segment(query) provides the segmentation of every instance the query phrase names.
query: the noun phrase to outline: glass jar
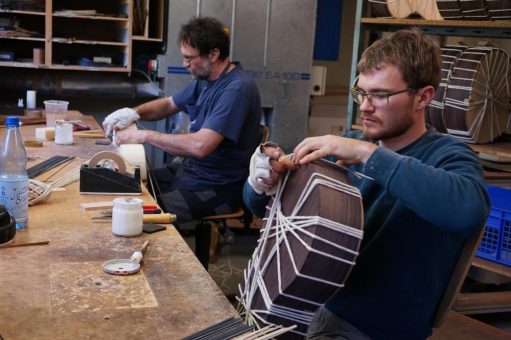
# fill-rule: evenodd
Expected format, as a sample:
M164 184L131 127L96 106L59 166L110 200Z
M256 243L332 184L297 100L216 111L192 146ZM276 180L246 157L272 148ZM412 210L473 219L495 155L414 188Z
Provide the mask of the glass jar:
M112 233L117 236L128 237L132 237L140 235L143 229L143 201L138 198L117 198L113 200L112 223Z
M55 143L58 144L64 145L68 145L73 143L73 131L72 124L68 123L67 123L63 120L57 120L55 123Z

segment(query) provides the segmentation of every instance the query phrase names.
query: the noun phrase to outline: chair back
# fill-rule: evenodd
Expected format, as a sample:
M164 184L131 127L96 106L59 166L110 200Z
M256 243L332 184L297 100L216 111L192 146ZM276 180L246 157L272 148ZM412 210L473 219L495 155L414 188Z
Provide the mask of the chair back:
M485 228L482 228L481 232L466 239L459 258L447 287L434 315L432 321L432 328L438 328L443 324L452 308L470 267L475 254L485 230Z

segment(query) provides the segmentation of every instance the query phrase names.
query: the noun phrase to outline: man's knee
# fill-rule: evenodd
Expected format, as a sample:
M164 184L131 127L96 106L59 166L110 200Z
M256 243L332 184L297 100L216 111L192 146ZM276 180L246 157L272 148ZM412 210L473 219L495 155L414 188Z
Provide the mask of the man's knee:
M307 339L335 339L358 340L370 340L370 338L361 332L354 326L331 312L326 307L322 307L315 313L308 330Z

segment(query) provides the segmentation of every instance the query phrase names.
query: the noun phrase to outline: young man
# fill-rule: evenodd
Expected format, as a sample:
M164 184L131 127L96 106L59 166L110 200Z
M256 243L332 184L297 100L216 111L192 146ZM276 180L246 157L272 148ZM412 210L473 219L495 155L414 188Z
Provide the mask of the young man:
M159 202L164 205L165 210L177 214L177 223L184 223L208 215L226 213L239 208L243 184L248 174L248 167L251 155L258 142L258 129L260 118L260 97L256 84L239 64L232 63L229 59L229 38L226 28L216 19L204 17L193 19L183 26L179 38L183 64L196 80L179 92L170 97L157 99L134 108L124 108L116 111L105 118L103 125L108 133L116 129L115 144L148 143L170 154L185 157L185 161L176 169L169 167L162 169L157 169L152 172L160 189ZM168 117L182 110L190 116L190 134L170 134L148 130L124 129L137 120L156 120Z
M377 41L364 52L357 66L359 76L351 91L353 98L359 105L363 131L352 131L341 137L331 135L304 139L294 150L294 161L298 166L329 155L356 171L373 179L350 177L362 193L365 217L363 241L358 259L344 287L317 312L309 329L309 338L376 339L424 339L431 334L431 322L438 303L444 292L466 238L479 232L484 225L489 209L489 202L478 158L468 146L450 136L441 134L425 125L425 111L432 98L439 83L441 66L439 46L430 38L415 29L398 31ZM278 161L283 152L273 146L261 146L254 155L250 175L244 191L245 202L258 215L264 214L264 205L280 178L280 174L288 165Z

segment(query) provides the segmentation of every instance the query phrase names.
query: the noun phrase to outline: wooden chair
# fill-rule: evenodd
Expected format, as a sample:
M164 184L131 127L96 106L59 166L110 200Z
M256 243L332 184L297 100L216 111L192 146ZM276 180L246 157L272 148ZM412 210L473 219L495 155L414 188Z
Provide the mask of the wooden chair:
M485 230L485 228L482 228L481 232L473 236L468 238L465 242L459 258L447 287L434 315L432 321L432 328L440 328L447 318L450 312L453 308L454 303L465 279L473 259Z
M207 216L202 218L196 225L195 230L195 255L207 270L210 256L214 255L218 248L218 242L220 234L220 229L224 231L224 242L227 244L234 244L234 238L233 234L229 232L229 228L227 225L227 220L232 219L236 219L242 222L244 230L248 230L252 221L252 215L249 210L243 207L231 213ZM268 127L264 125L259 125L259 142L262 143L269 141L269 131Z

